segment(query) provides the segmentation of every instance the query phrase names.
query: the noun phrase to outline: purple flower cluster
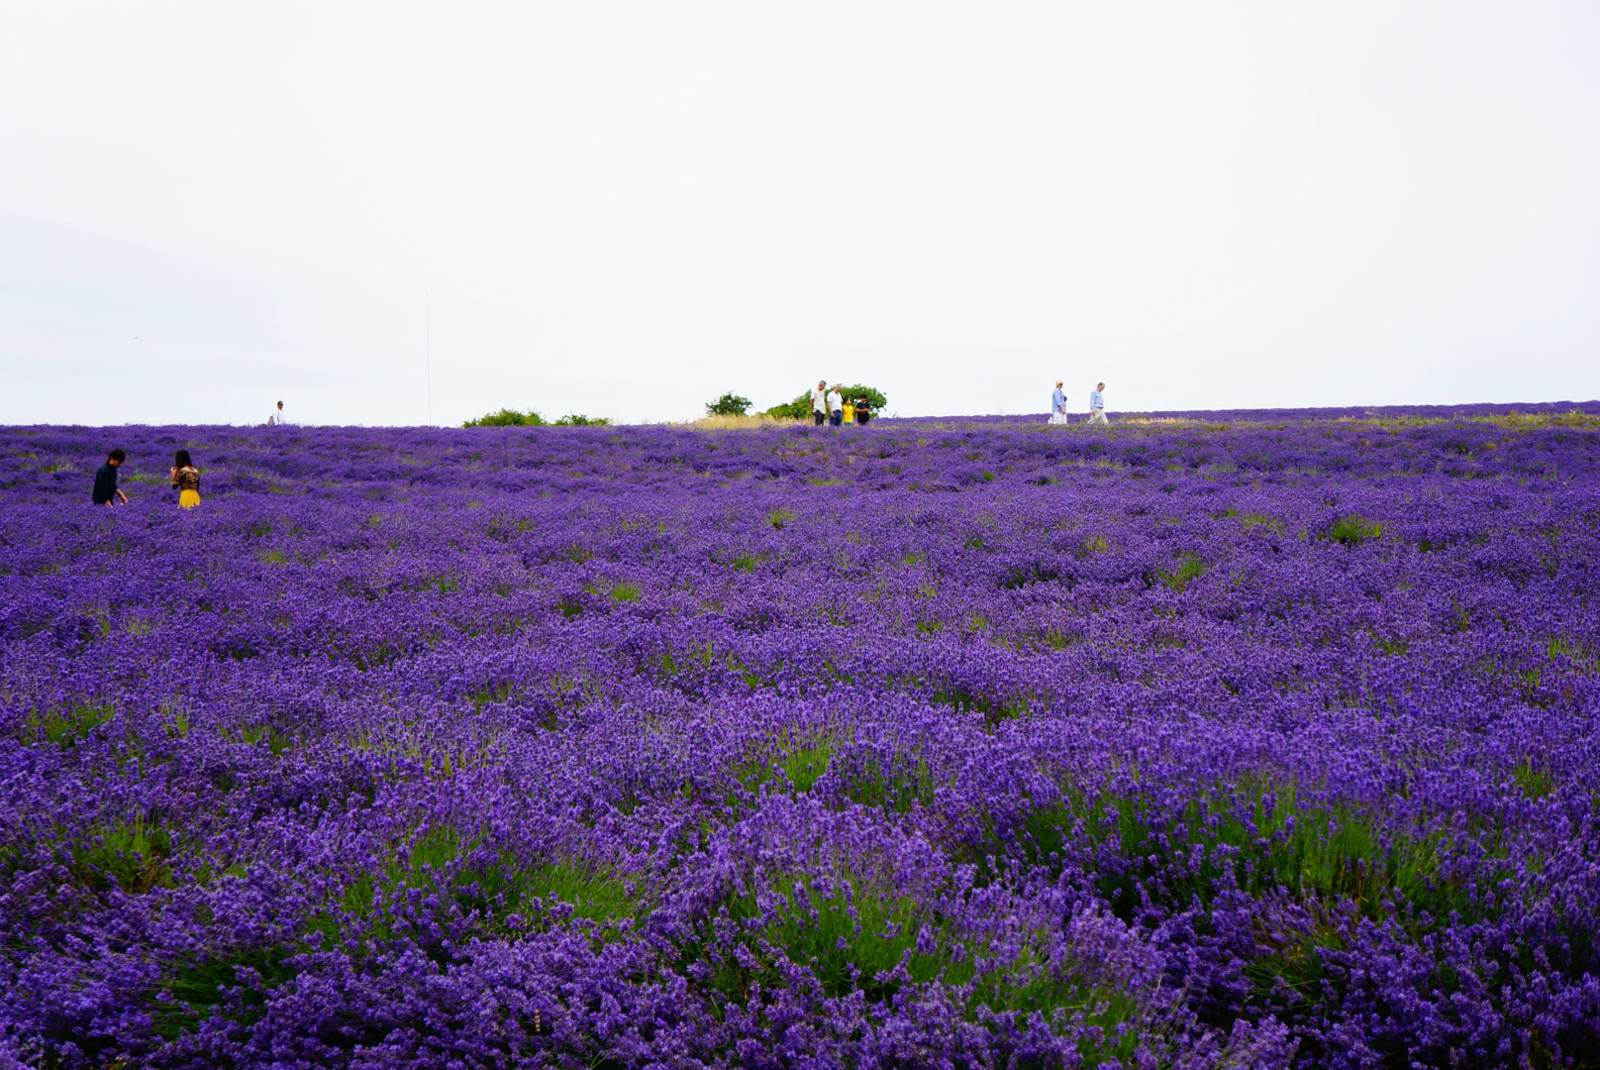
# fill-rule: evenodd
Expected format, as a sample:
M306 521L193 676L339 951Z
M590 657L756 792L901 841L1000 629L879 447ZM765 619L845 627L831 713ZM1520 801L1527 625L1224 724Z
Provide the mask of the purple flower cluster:
M429 430L162 428L0 429L0 1061L54 1067L1172 1067L1600 1066L1600 434L1593 416L1426 413L1112 426L885 421L864 428ZM125 508L88 504L93 468L112 444L127 449ZM205 471L204 505L180 512L165 469L178 445Z

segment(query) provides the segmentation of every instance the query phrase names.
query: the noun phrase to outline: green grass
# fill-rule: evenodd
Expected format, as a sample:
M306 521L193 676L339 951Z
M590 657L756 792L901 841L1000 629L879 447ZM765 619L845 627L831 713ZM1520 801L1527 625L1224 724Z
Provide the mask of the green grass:
M932 806L935 787L930 769L920 756L913 759L897 754L887 770L874 761L860 772L852 774L846 781L846 795L857 804L900 814L908 813L916 806Z
M295 741L291 735L273 726L265 724L251 724L232 729L223 730L223 737L237 743L249 746L254 746L264 743L274 756L279 756L294 747Z
M1513 780L1526 797L1537 800L1549 796L1555 789L1554 780L1549 770L1537 765L1531 757L1525 757L1512 771Z
M965 687L940 685L934 687L930 697L935 704L948 706L958 713L978 712L983 716L986 729L992 730L1004 721L1020 717L1028 710L1029 700L1025 697L1000 698L977 693Z
M486 704L506 701L512 693L514 687L510 681L505 681L495 684L486 684L469 692L467 696L471 702L475 712L480 711Z
M776 530L781 530L796 519L796 513L786 508L776 508L766 513L766 522Z
M1171 570L1157 570L1156 576L1162 583L1175 593L1182 593L1192 581L1204 573L1208 566L1202 558L1191 553L1182 554L1176 567Z
M64 748L72 747L89 736L96 727L107 722L115 713L114 707L108 703L76 702L64 708L32 713L23 721L23 742L35 744L48 743Z
M73 848L71 870L80 882L97 889L117 888L136 894L172 884L172 874L169 862L172 852L172 838L164 826L149 820L141 812L130 820L103 823L95 827L88 842Z
M1301 803L1293 785L1262 782L1244 782L1232 792L1192 798L1181 815L1156 815L1145 798L1135 795L1080 797L1034 811L1024 822L1020 854L1032 864L1045 864L1071 846L1097 854L1099 892L1123 918L1132 917L1144 896L1153 894L1179 909L1196 900L1207 904L1222 890L1235 885L1255 897L1282 889L1300 901L1349 902L1370 919L1388 916L1391 898L1438 922L1457 912L1467 917L1480 910L1465 879L1448 877L1441 863L1449 845L1437 836L1385 831L1371 815L1348 806L1319 807Z
M747 935L757 925L760 939L792 962L809 966L827 995L836 998L860 990L870 999L887 999L899 989L901 981L880 977L903 963L914 984L941 980L962 985L973 976L972 958L951 954L956 944L948 924L920 907L911 897L887 892L866 881L846 877L824 890L814 881L774 882L783 899L760 926L763 916L755 893L748 889L730 898L725 909ZM782 984L774 959L752 939L744 963L730 957L717 963L712 986L726 999L741 1003L751 985L761 982ZM917 951L918 935L924 924L936 930L932 951Z
M1381 523L1369 520L1356 515L1347 515L1336 520L1325 533L1326 538L1344 545L1355 545L1382 537L1384 529Z
M778 753L776 757L758 755L743 761L733 768L734 778L745 792L755 793L764 785L771 785L798 793L809 792L827 770L835 753L836 742L831 733L822 733L796 739L786 735L777 741ZM780 774L785 784L777 782Z
M246 1026L260 1019L265 992L293 979L295 972L287 963L292 949L277 945L264 947L245 947L187 960L176 965L164 978L151 1006L151 1017L155 1033L164 1040L172 1041L210 1017L214 1010L229 1003L228 990L238 990L230 1018Z
M744 572L754 572L762 560L762 555L746 552L734 556L730 563L733 570Z
M741 1005L754 986L776 987L788 985L784 962L808 967L826 996L841 999L859 991L868 1001L885 1002L914 997L906 990L937 983L967 991L964 1009L969 1020L977 1020L981 1007L997 1013L1049 1014L1058 1010L1077 1012L1104 1031L1099 1039L1086 1039L1079 1050L1087 1067L1129 1056L1137 1045L1138 1032L1116 1027L1137 1020L1140 1008L1129 993L1106 990L1077 975L1070 962L1051 967L1032 937L1002 951L958 931L949 919L911 896L890 891L876 881L847 872L829 880L782 875L771 880L760 897L751 887L738 890L723 905L736 944L716 943L708 926L702 926L701 939L687 949L691 957L708 959L708 987L720 1005Z
M547 924L563 924L561 917L584 919L604 929L623 918L638 916L643 905L619 877L602 868L562 859L527 866L509 854L486 851L479 838L466 836L450 825L439 825L418 834L377 869L356 875L328 908L311 918L306 932L319 934L325 943L353 948L363 938L383 945L395 937L398 906L419 904L441 921L447 918L469 919L473 930L486 935L505 935L511 915L537 914Z

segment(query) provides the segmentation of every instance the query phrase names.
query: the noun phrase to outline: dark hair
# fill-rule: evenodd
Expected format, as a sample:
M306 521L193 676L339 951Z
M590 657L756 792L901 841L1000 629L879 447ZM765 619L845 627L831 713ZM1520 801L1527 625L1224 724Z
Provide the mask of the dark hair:
M110 451L108 455L108 459L117 461L119 463L125 461L126 456L125 451L120 448L115 448Z
M176 451L174 462L174 467L179 468L188 467L192 467L192 462L189 453L186 449L180 449Z

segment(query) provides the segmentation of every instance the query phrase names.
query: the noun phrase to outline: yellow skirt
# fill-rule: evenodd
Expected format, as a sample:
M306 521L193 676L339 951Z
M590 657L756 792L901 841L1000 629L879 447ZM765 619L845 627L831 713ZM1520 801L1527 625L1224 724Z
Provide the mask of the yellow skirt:
M194 490L181 490L179 497L179 507L183 509L190 509L198 506L201 500L198 491Z

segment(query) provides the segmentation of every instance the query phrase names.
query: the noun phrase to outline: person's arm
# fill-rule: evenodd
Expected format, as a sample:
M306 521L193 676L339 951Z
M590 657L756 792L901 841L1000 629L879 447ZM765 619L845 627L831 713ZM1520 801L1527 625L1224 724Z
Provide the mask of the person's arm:
M128 504L128 498L120 486L115 489L115 497L120 500L122 504Z

